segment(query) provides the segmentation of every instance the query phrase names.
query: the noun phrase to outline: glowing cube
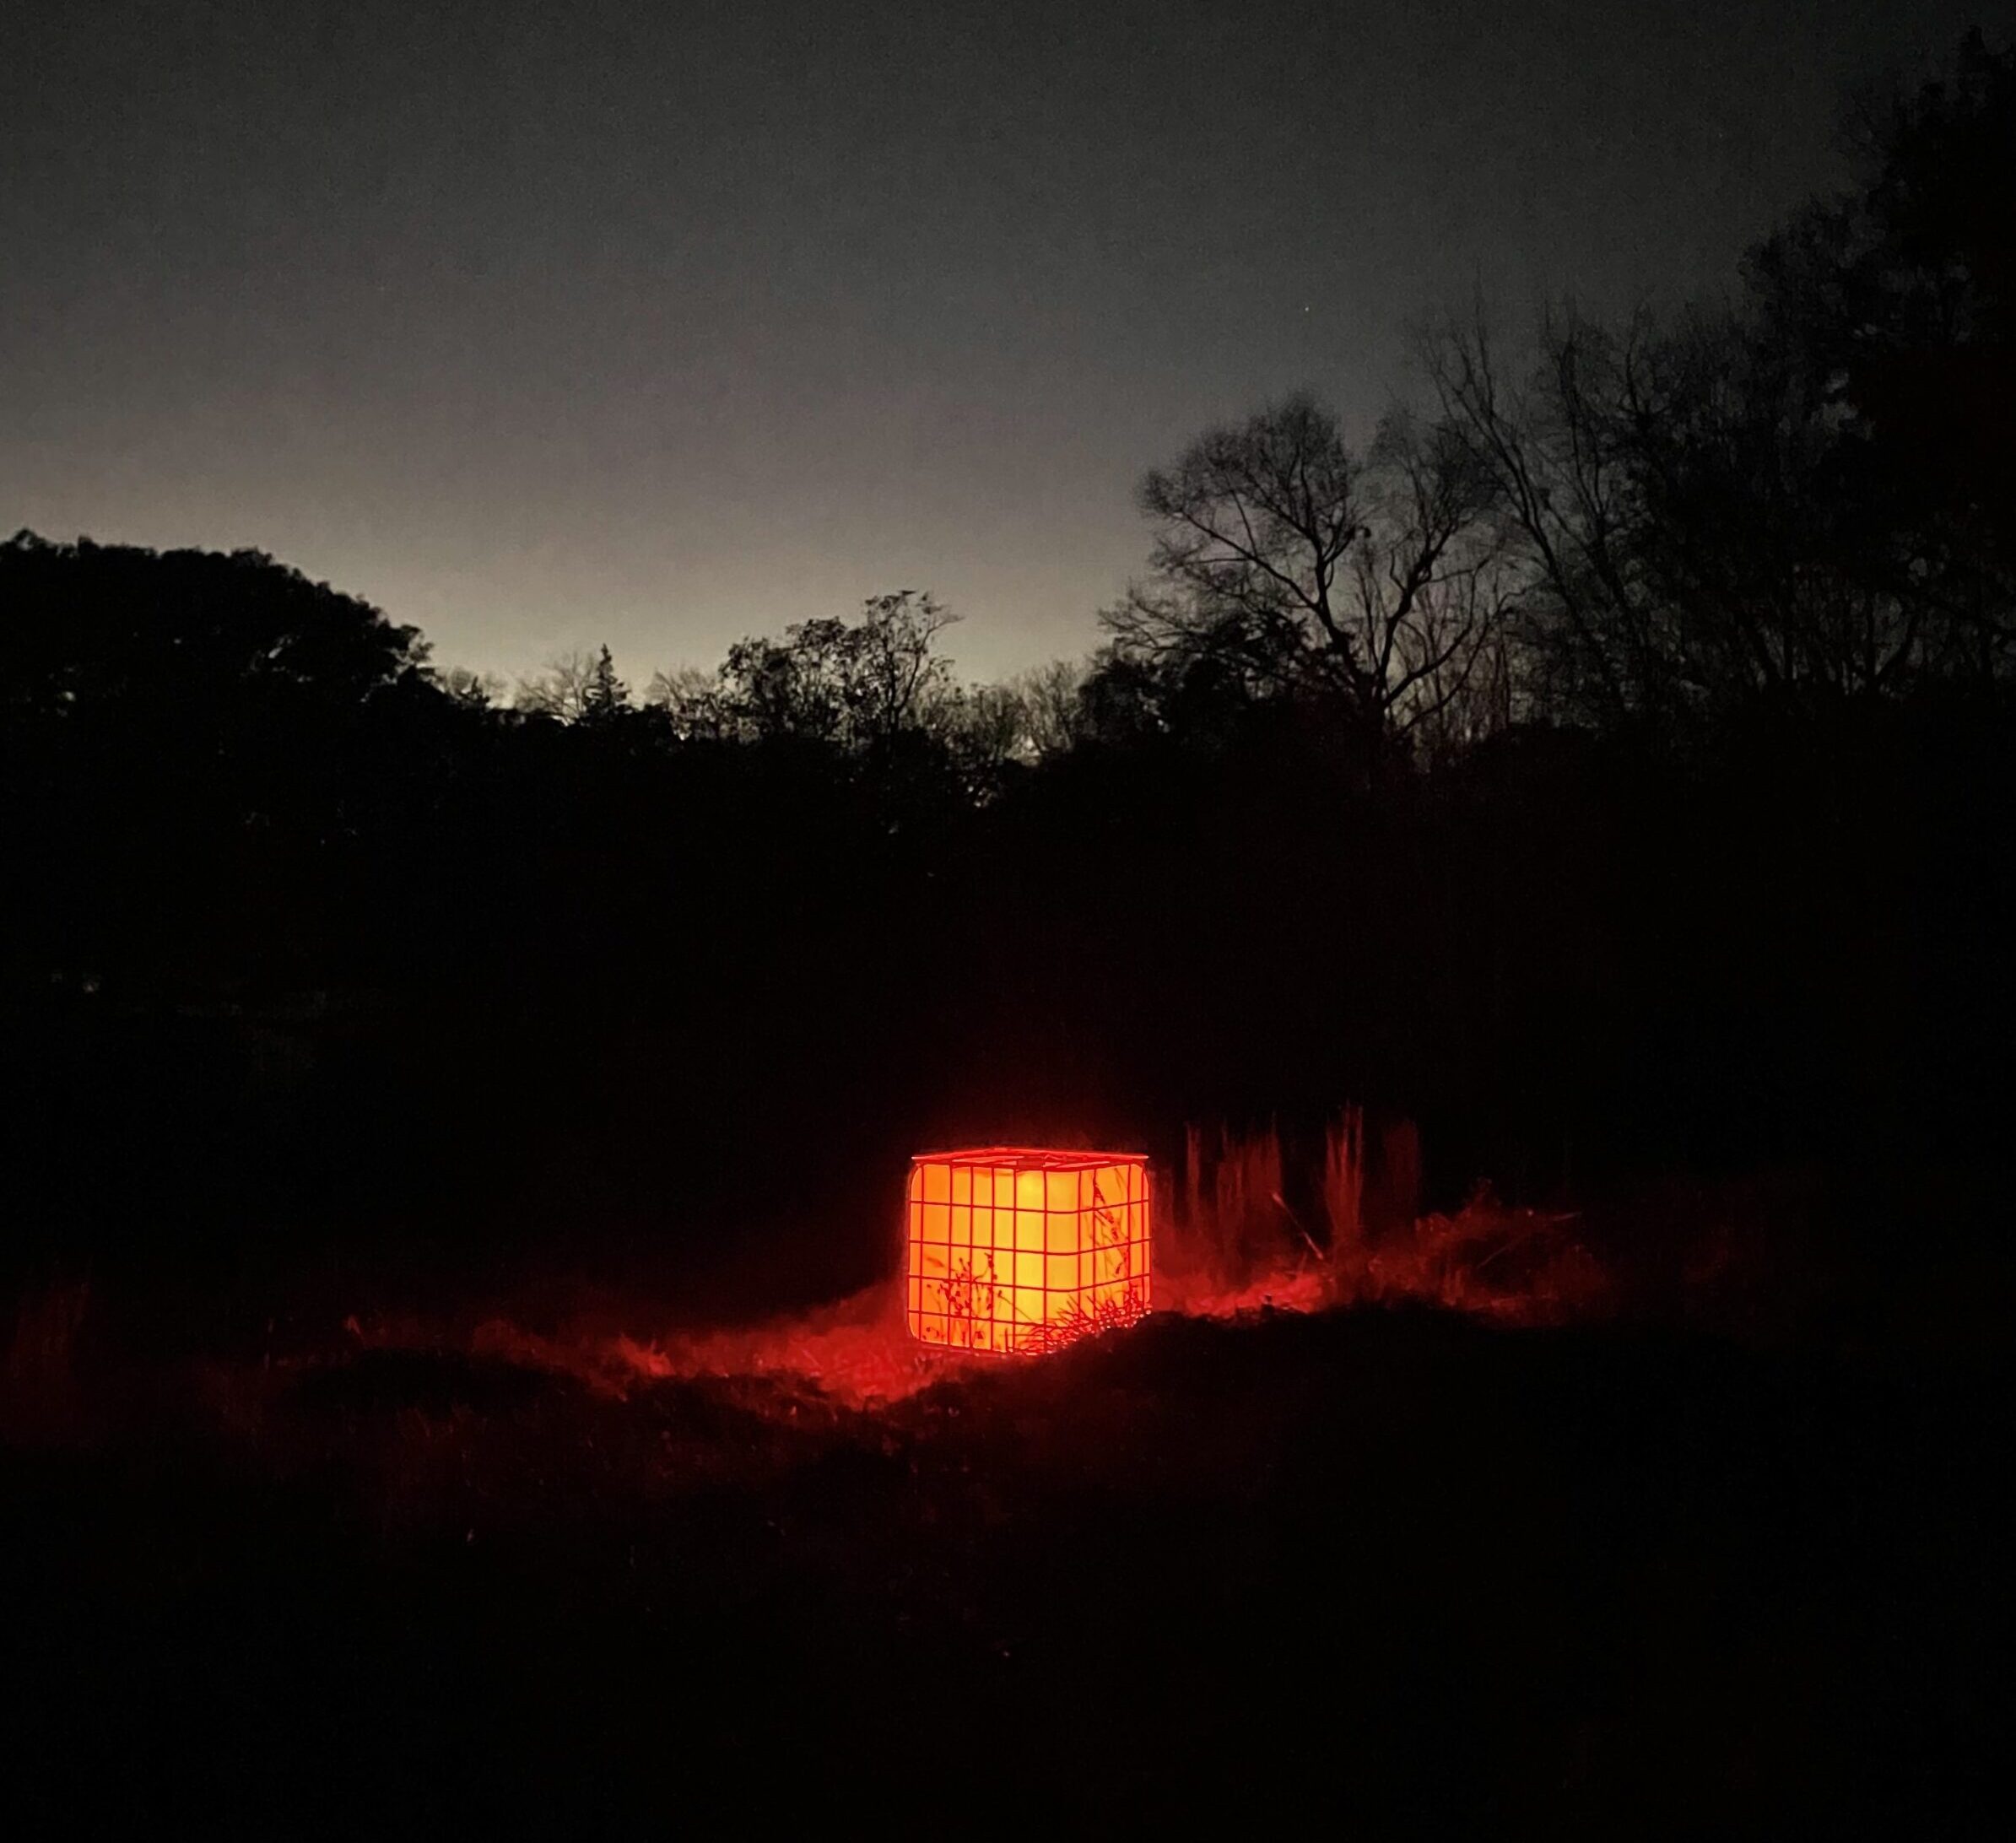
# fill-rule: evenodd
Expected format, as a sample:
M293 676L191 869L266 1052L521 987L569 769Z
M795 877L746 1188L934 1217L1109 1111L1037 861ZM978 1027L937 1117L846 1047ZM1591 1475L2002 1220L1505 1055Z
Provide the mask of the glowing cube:
M908 1328L922 1342L964 1349L1008 1353L1051 1350L1078 1336L1132 1321L1149 1310L1150 1279L1149 1179L1145 1159L1139 1155L996 1147L921 1155L913 1159L907 1191L905 1297Z

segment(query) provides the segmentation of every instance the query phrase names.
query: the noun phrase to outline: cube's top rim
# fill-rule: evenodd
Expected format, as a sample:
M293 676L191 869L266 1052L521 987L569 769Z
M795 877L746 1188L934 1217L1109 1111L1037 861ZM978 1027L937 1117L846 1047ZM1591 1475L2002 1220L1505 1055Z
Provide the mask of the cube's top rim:
M1005 1168L1019 1170L1057 1170L1089 1169L1116 1165L1146 1166L1146 1154L1138 1153L1075 1150L1019 1146L995 1146L925 1152L912 1156L913 1167L932 1165Z

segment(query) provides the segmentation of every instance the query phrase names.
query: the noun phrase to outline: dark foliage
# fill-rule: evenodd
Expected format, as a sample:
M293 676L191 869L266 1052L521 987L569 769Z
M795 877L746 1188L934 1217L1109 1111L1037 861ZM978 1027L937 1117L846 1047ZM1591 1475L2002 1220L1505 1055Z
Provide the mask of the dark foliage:
M269 564L19 543L0 553L0 599L43 651L8 732L7 1008L17 1253L278 1250L362 1230L500 1246L561 1234L673 1246L711 1222L819 1209L819 1277L848 1284L882 1257L884 1177L917 1144L974 1135L1142 1138L1204 1112L1316 1111L1345 1094L1420 1117L1444 1192L1487 1175L1531 1197L1635 1171L1813 1159L1909 1163L1978 1146L2004 1104L2016 732L2000 690L1934 689L1786 714L1759 700L1724 722L1713 751L1671 756L1615 736L1536 724L1507 730L1432 768L1365 754L1318 700L1234 699L1133 729L1094 722L1086 740L1037 763L1003 762L991 797L976 803L955 751L922 728L853 749L818 736L682 737L662 711L608 705L570 724L478 707L436 690L414 667L410 637ZM307 683L285 672L297 611L346 630L311 636L346 665ZM159 695L122 662L138 642L169 657Z

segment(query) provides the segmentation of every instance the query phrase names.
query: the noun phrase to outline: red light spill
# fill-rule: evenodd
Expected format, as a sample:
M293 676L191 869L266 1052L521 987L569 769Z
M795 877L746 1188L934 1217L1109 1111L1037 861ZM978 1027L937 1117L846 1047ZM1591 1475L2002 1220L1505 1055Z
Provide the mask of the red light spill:
M1612 1304L1611 1277L1573 1232L1574 1217L1504 1208L1484 1189L1453 1216L1419 1213L1419 1145L1411 1123L1393 1122L1370 1146L1361 1111L1345 1108L1324 1132L1320 1167L1294 1172L1311 1204L1300 1215L1288 1203L1284 1143L1273 1129L1240 1135L1219 1129L1189 1129L1179 1207L1156 1230L1156 1308L1223 1317L1261 1310L1311 1311L1366 1305L1421 1304L1521 1325L1558 1323L1600 1314Z
M1154 1189L1153 1311L1223 1319L1270 1311L1304 1313L1367 1305L1422 1304L1519 1325L1558 1323L1600 1314L1612 1301L1608 1275L1571 1232L1573 1218L1504 1209L1482 1192L1454 1216L1414 1214L1419 1154L1411 1127L1388 1127L1369 1155L1363 1116L1349 1108L1325 1132L1319 1169L1299 1172L1321 1219L1305 1222L1284 1202L1284 1147L1276 1132L1192 1129L1181 1185ZM916 1316L912 1278L901 1277L812 1312L738 1327L669 1330L646 1340L627 1333L540 1338L500 1319L478 1328L474 1351L563 1370L603 1391L620 1393L662 1380L762 1378L811 1388L843 1407L864 1408L899 1401L935 1382L998 1363L991 1353L918 1341L905 1321ZM1133 1322L1139 1302L1130 1292L1103 1318L1096 1311L1033 1327L1015 1348L1038 1354Z
M651 1336L567 1327L551 1336L532 1332L504 1316L484 1321L463 1339L416 1325L352 1327L353 1334L368 1348L449 1348L465 1342L470 1355L565 1374L603 1395L621 1396L657 1382L711 1379L765 1380L812 1387L842 1407L866 1407L900 1399L964 1366L962 1354L926 1351L911 1338L903 1323L900 1296L894 1283L884 1283L809 1312L743 1326L665 1329Z
M713 1377L765 1377L808 1384L846 1407L867 1407L902 1399L962 1367L966 1359L953 1353L927 1351L911 1338L904 1322L901 1297L894 1284L884 1284L808 1313L745 1327L673 1333L646 1344L619 1336L608 1346L608 1357L637 1380Z
M74 1346L89 1306L90 1289L87 1282L72 1281L26 1292L19 1301L14 1326L0 1366L0 1442L25 1445L64 1442L76 1435L84 1419L73 1369Z

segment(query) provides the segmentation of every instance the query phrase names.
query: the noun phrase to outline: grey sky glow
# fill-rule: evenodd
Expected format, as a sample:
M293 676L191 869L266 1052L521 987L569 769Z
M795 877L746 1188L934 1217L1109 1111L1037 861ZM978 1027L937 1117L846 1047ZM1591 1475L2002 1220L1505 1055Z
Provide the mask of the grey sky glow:
M562 649L606 640L633 680L894 586L930 587L965 618L950 646L964 673L990 678L1094 643L1094 613L1143 561L1132 483L1200 426L1307 382L1365 426L1405 380L1405 323L1477 288L1515 312L1550 290L1601 305L1727 285L1740 249L1805 193L1842 177L1834 129L1846 89L1943 55L1970 19L2005 36L2012 9L1918 0L1578 0L1363 3L173 3L31 4L0 30L0 527L160 545L257 546L425 629L440 662L518 674Z

